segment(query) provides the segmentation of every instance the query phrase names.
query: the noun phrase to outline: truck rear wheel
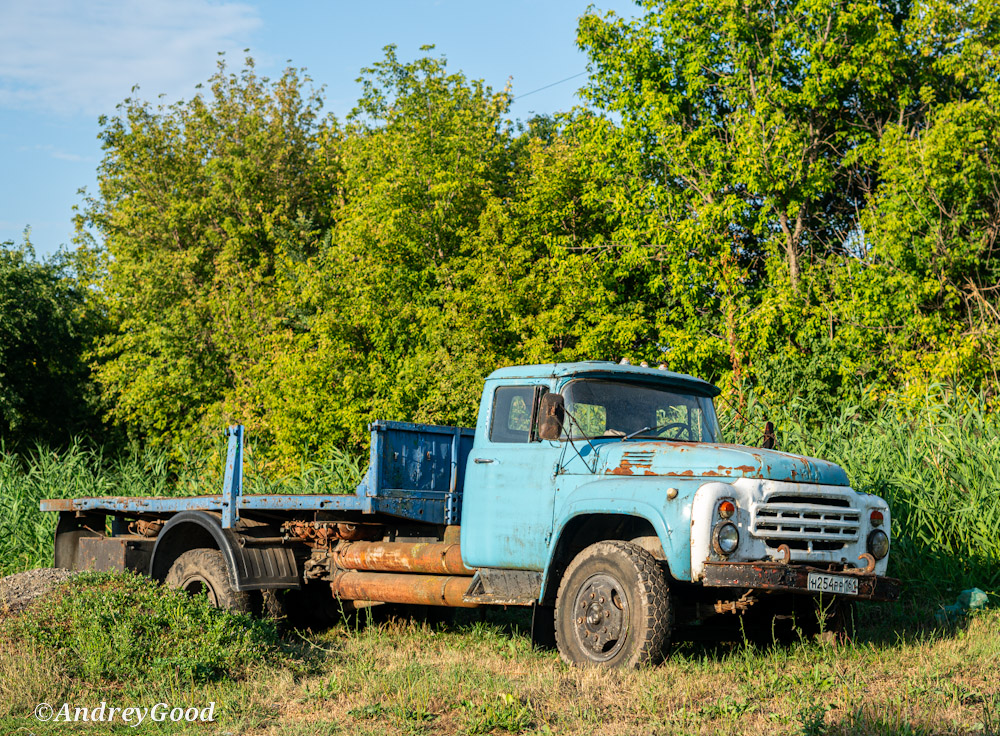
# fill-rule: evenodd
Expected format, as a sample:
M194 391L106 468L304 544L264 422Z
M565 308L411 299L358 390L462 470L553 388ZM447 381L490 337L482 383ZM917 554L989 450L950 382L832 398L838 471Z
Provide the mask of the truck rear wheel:
M667 581L663 570L650 553L637 545L620 540L595 543L583 550L570 564L560 583L556 604L556 643L562 659L570 665L596 665L628 668L659 661L668 642L672 624L672 612Z
M218 549L200 548L185 552L176 559L165 576L164 584L170 587L182 590L192 595L205 593L212 604L219 608L241 613L249 613L253 611L253 602L250 593L246 591L238 591L233 588L225 561L222 554Z

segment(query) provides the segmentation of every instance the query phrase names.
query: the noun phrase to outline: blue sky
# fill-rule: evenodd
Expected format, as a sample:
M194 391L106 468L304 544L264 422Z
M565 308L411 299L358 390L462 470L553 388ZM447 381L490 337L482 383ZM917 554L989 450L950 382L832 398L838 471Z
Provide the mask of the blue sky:
M327 107L340 117L352 108L359 92L358 70L381 58L384 45L396 43L401 59L415 58L423 44L434 44L450 67L499 89L512 77L514 95L528 95L515 101L512 113L516 119L568 109L579 102L575 94L585 76L537 92L533 91L586 70L585 56L575 46L577 18L590 6L590 0L507 0L501 3L475 0L407 0L306 2L183 0L0 0L0 241L20 242L26 225L39 255L49 254L72 239L72 207L81 201L80 187L95 191L100 156L98 116L107 114L138 85L140 97L152 100L163 94L165 101L189 98L214 71L220 50L236 65L248 48L262 74L275 77L289 64L306 68L316 83L326 86ZM593 0L597 9L631 17L638 10L631 0Z

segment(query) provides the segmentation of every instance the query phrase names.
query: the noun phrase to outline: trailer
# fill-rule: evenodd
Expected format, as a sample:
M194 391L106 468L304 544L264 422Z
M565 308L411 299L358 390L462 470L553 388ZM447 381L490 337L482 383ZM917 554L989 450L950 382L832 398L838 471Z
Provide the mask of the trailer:
M243 493L244 428L231 426L222 494L179 498L83 498L42 501L42 510L58 512L54 565L75 570L134 571L193 594L204 593L219 607L260 613L285 600L322 609L379 603L450 607L529 606L533 611L532 639L540 645L555 643L567 663L627 667L659 660L680 623L744 616L766 626L795 612L823 626L816 616L840 615L855 600L891 600L899 595L900 581L885 576L891 520L884 500L852 490L841 467L821 460L722 443L712 401L719 389L700 379L663 370L597 361L504 368L486 378L476 429L377 420L371 426L369 469L353 494L251 495ZM818 596L834 603L815 610Z

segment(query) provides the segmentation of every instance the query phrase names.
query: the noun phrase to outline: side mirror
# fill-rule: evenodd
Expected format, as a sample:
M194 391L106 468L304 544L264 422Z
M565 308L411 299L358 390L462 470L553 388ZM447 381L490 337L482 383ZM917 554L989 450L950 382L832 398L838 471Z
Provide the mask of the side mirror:
M763 440L761 446L764 449L775 449L777 444L777 439L774 424L770 421L766 421L764 428Z
M563 395L549 392L543 395L539 401L537 424L538 429L537 434L540 439L545 440L558 441L562 433L565 413Z

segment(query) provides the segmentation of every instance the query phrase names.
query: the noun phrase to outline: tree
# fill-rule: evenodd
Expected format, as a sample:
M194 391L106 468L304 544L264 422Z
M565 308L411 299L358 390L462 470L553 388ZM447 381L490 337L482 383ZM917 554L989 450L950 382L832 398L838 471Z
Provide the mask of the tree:
M336 193L336 124L329 122L320 135L320 97L307 89L308 79L290 68L276 82L256 76L251 60L240 73L229 73L221 61L208 92L164 108L131 97L120 104L117 116L101 119L104 157L98 171L99 193L88 199L79 221L80 237L89 251L106 251L106 271L98 281L114 328L102 343L94 371L112 403L112 416L137 432L167 443L190 435L203 423L215 429L228 416L245 414L240 391L265 355L267 335L288 315L273 298L276 264L283 259L305 259L311 254L331 212L325 201Z
M101 326L100 314L88 305L88 296L75 281L64 255L38 262L28 239L20 247L8 242L0 244L0 440L10 447L29 448L35 443L59 445L80 434L98 434L100 428L95 397L85 356Z
M745 378L769 390L773 400L806 399L817 412L845 400L859 400L872 386L883 392L919 373L924 383L934 371L916 370L948 342L942 354L975 353L971 327L953 332L960 316L940 291L915 288L936 258L925 248L899 258L907 243L932 225L917 223L924 205L905 205L904 197L936 196L913 177L901 188L902 161L918 162L910 140L927 140L948 106L984 100L997 88L997 11L990 3L819 2L815 0L701 2L644 0L642 16L633 21L589 14L580 21L579 42L590 58L591 80L584 93L611 119L622 142L604 166L616 168L640 196L626 196L634 212L625 242L659 245L671 264L667 273L682 310L661 331L664 343L691 343L694 312L707 312L706 332L728 349L728 383L738 387ZM972 221L950 208L951 232L939 243L953 264L968 258L968 237L977 245L976 295L988 295L996 258L971 234L958 232ZM962 176L948 197L968 216L967 204L990 205L975 193L995 170L974 135L958 148L969 161L987 162L975 176ZM957 358L947 360L973 380L986 374ZM977 314L988 312L981 299Z

